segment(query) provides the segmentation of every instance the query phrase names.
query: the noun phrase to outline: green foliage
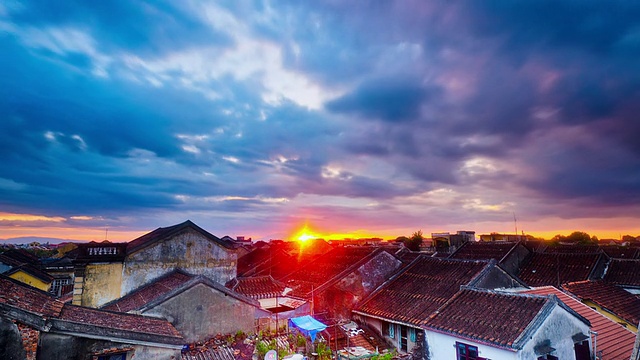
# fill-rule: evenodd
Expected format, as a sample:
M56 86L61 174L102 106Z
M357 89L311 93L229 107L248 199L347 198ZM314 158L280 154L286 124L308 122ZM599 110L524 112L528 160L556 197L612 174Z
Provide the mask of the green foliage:
M378 355L371 358L371 360L391 360L396 355L396 351L395 349L391 351L384 354Z
M413 233L411 237L406 239L406 236L403 240L404 245L410 250L413 251L419 251L424 238L421 230L418 231Z
M306 346L306 339L302 334L298 334L296 338L296 344L298 347L302 347Z
M316 345L315 349L319 360L330 360L332 356L332 353L330 347L324 342L317 342Z
M268 345L263 341L257 341L256 346L256 351L258 355L258 359L264 359L264 357L269 350L270 350Z

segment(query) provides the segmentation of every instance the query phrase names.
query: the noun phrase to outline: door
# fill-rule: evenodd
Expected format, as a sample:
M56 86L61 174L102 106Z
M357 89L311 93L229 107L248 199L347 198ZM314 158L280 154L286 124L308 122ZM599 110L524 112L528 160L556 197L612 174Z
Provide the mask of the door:
M408 350L407 336L408 330L407 332L407 327L403 325L401 325L400 328L400 340L401 350L405 352L409 351Z
M590 351L588 339L583 341L578 343L575 343L574 347L576 360L590 360Z

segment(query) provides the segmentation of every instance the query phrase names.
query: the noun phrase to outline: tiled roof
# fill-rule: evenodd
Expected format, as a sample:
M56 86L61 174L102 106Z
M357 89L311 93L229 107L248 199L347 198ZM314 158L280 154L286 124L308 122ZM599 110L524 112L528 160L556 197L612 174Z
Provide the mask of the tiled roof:
M32 287L0 274L0 304L6 304L32 313L46 317L55 317L59 314L64 304L58 300L51 294Z
M159 228L138 238L133 240L127 244L127 253L129 254L151 245L157 242L171 237L179 233L188 229L194 230L200 233L208 239L226 248L232 249L234 247L232 243L227 241L222 240L198 226L189 220L182 223L168 227L163 228Z
M610 360L629 359L633 348L636 335L631 331L579 301L575 298L556 288L551 286L546 286L523 291L522 293L537 295L555 295L564 303L591 323L591 329L597 333L597 351L602 351L602 356L601 360Z
M54 277L32 265L27 263L22 264L11 268L2 274L9 276L18 272L21 271L40 280L45 283L50 283L54 281Z
M609 284L602 281L581 281L563 284L562 287L584 301L589 300L595 303L604 309L614 314L635 326L640 322L640 300L632 294L617 286Z
M4 256L15 260L21 263L37 264L39 261L38 257L32 253L23 249L11 249L1 254Z
M558 245L545 247L544 251L545 253L574 254L594 254L601 253L599 246L595 244L591 245L587 244L576 244L566 245L560 244Z
M307 297L312 291L334 279L343 272L355 266L377 250L383 251L372 247L337 247L327 253L304 265L296 271L286 277L282 280L287 286L293 288L293 294L302 297Z
M609 265L606 273L603 279L609 283L618 285L627 286L640 287L640 259L631 260L621 259L612 259Z
M201 275L195 276L187 274L179 270L174 271L120 298L106 304L101 308L105 310L128 312L134 310L144 310L145 307L152 307L198 284L204 284L204 285L217 290L236 299L258 307L260 302L228 289L222 285Z
M120 298L106 304L102 308L106 310L118 311L123 312L127 312L138 309L152 301L172 291L177 287L184 284L195 277L186 273L176 270Z
M242 277L270 275L274 278L279 280L295 271L303 264L312 260L314 256L303 254L299 256L290 255L281 247L265 247L256 249L246 254L238 259L238 265L237 274Z
M149 334L167 336L181 339L182 337L176 329L166 320L137 315L114 312L77 306L66 303L58 319L70 322L98 327L128 331Z
M246 296L255 299L273 298L277 296L281 296L285 288L285 285L275 280L270 276L259 276L255 277L237 278L230 280L226 285L229 289Z
M549 306L551 299L547 297L501 293L485 290L463 289L448 301L446 305L441 308L428 319L425 325L426 328L474 340L509 348L520 349L522 344L515 341L530 327L545 305Z
M441 306L459 291L461 285L467 285L483 271L490 263L486 261L480 261L434 258L425 256L421 256L384 284L370 296L362 302L355 312L366 315L409 324L420 325L427 317Z
M423 253L411 251L404 247L398 251L393 255L397 257L397 258L401 260L404 264L408 264L412 262L418 257L422 255L423 255Z
M459 259L482 260L495 259L499 261L507 255L518 243L512 242L467 242L450 256L450 258Z
M622 246L609 245L605 246L601 246L601 249L610 257L616 259L634 259L638 258L638 254L640 253L639 249L626 246Z
M567 282L587 280L599 261L601 254L574 254L556 253L552 254L546 253L533 253L530 259L522 266L518 277L523 281L530 286L544 286L548 285L555 286Z

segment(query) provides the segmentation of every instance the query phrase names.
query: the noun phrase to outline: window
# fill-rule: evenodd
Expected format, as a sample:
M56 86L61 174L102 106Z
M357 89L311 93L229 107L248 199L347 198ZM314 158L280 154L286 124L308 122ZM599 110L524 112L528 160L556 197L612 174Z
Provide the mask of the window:
M490 360L483 358L479 357L479 352L477 347L470 345L458 342L456 342L456 346L457 360Z
M409 328L409 337L410 341L414 342L415 344L416 340L416 330L413 328Z
M389 337L391 338L395 338L395 324L391 324L393 323L389 324L388 333Z
M59 296L63 295L62 290L65 285L71 285L71 278L58 278L53 280L51 287L50 292L57 296Z

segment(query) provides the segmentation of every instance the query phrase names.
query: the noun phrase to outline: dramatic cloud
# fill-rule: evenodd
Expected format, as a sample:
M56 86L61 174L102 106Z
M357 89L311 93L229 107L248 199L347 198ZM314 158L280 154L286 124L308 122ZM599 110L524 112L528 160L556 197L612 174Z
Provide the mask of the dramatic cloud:
M0 237L54 233L110 228L127 235L190 219L218 235L244 235L263 238L285 237L306 222L323 234L407 235L414 231L512 231L515 213L522 231L541 234L580 229L601 236L640 231L636 220L640 213L640 64L640 6L630 2L564 1L481 2L405 1L362 3L331 2L239 1L225 5L212 1L100 3L67 0L53 4L31 1L0 4L0 162Z

